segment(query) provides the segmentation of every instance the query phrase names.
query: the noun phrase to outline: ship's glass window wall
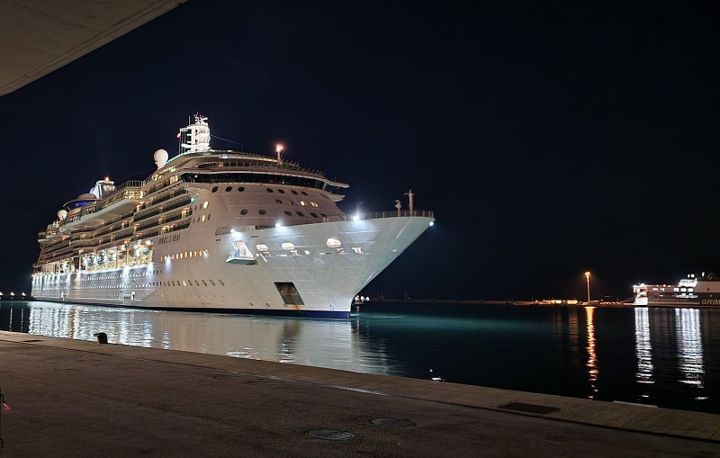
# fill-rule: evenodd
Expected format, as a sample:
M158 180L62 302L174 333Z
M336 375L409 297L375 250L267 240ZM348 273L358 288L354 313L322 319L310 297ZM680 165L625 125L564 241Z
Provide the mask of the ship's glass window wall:
M186 173L182 175L182 180L186 182L203 183L229 183L233 182L279 184L299 186L320 189L327 189L331 191L334 187L326 185L324 181L313 178L287 175L240 172L228 172L226 173L204 173L194 174ZM269 187L267 192L273 192ZM301 191L305 195L309 195L305 192ZM295 195L297 191L292 190ZM214 192L217 192L216 186Z

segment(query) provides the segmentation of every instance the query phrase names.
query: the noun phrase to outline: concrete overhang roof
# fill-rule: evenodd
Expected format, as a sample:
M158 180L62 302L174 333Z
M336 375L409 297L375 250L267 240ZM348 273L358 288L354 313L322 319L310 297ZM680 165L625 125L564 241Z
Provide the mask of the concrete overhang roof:
M188 0L0 0L0 95L8 94L73 61L176 7Z

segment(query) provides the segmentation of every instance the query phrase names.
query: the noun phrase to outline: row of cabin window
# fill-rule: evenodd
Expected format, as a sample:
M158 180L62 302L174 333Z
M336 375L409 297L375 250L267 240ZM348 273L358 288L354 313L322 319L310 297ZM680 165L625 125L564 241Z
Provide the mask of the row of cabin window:
M316 218L321 217L322 217L324 218L328 216L324 213L320 213L320 217L316 212L310 212L311 216ZM240 212L240 214L244 216L248 214L248 210L243 208ZM258 212L259 215L266 215L266 212L267 213L265 209L259 209ZM302 212L300 211L296 211L297 216L303 217L307 216ZM292 216L292 212L285 209L284 213L288 216Z
M301 194L307 196L309 195L304 191L298 192L294 190L290 190L291 193L296 195ZM213 193L217 192L219 188L218 186L214 186L211 190L212 194ZM225 192L231 192L233 189L232 185L225 188ZM241 186L236 189L240 192L245 192L245 187ZM266 188L267 193L268 192L273 194L274 190L270 188ZM277 189L277 192L283 194L286 192L282 189Z
M182 281L178 280L179 281L170 281L150 282L151 286L171 286L175 287L186 286L193 286L193 280ZM208 281L202 280L198 281L194 279L195 286L199 287L202 286L206 287L208 286L217 287L216 283L212 280L208 278ZM225 286L224 282L220 279L216 280L221 286ZM202 284L201 286L200 281Z
M160 286L171 286L175 287L186 286L193 286L193 280L181 281L166 281L148 282L150 283L140 285L136 284L113 284L107 283L99 285L82 285L75 288L84 289L95 289L99 288L104 289L117 289L137 287L146 287L151 286L155 287ZM201 285L205 287L209 286L216 287L217 285L214 281L209 279L208 281L202 280L198 281L194 279L195 286L200 287ZM225 286L225 283L220 279L216 280L221 286Z
M309 205L316 208L319 208L319 206L316 202L312 201L308 201L300 200L300 205L304 207ZM276 204L283 204L283 201L279 199L275 199ZM295 203L291 200L286 201L290 205L294 205Z

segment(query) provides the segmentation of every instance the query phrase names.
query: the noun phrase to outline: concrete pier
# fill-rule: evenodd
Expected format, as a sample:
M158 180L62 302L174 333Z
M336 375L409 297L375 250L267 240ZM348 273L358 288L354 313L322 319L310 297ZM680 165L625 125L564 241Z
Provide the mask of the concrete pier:
M0 386L11 409L2 415L3 457L62 456L352 456L392 457L397 456L609 456L720 455L720 415L594 401L457 384L408 379L194 353L93 343L0 331ZM351 439L332 441L314 437L308 432L325 429L353 433Z

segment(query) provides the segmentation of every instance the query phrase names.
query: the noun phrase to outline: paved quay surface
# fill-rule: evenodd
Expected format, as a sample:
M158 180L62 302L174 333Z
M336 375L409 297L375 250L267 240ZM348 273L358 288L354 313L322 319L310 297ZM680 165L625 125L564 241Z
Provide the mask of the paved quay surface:
M185 352L92 343L0 331L0 386L11 409L2 416L3 457L146 456L359 456L382 457L407 456L720 456L720 415L626 405L449 383L442 383ZM307 431L319 428L353 432L354 438L343 441L328 441L308 436ZM500 407L511 403L529 404L544 407L547 413L523 413ZM411 420L416 426L377 426L370 421L379 418Z

